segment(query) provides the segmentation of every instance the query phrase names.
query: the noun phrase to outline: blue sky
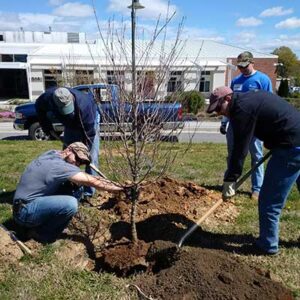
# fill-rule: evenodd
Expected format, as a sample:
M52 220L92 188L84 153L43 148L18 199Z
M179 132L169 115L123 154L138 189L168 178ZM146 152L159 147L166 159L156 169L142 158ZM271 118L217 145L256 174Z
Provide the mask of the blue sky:
M236 0L213 0L209 1L193 0L170 0L169 12L176 11L176 15L168 29L169 38L174 37L178 23L184 18L184 38L193 39L210 39L259 51L269 53L279 46L288 46L295 52L300 60L300 0L294 0L254 0L245 2ZM93 0L87 0L10 0L0 0L0 30L18 30L21 26L25 30L47 31L50 25L53 31L85 31L89 39L94 39L97 33L95 18L93 14ZM127 7L132 0L94 0L100 26L103 30L107 27L108 19L113 19L116 29L122 21L130 29L130 11ZM168 0L139 0L146 8L137 12L139 29L143 28L143 32L151 33L154 28L155 21L160 14L164 19L168 8Z

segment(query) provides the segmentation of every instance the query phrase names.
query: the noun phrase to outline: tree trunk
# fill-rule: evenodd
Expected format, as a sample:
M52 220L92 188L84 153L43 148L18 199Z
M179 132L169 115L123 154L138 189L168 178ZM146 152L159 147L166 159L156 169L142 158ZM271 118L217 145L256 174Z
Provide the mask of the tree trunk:
M138 240L136 226L136 206L138 199L138 191L136 186L133 191L131 197L131 204L132 202L131 211L131 215L130 219L131 227L131 239L134 244L137 243Z

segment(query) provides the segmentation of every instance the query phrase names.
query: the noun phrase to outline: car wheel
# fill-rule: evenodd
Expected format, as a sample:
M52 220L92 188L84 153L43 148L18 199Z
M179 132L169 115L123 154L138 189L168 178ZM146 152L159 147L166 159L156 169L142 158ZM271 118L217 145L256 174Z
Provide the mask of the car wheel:
M39 123L37 122L31 125L29 129L29 136L31 140L42 141L49 140L49 136L44 133Z

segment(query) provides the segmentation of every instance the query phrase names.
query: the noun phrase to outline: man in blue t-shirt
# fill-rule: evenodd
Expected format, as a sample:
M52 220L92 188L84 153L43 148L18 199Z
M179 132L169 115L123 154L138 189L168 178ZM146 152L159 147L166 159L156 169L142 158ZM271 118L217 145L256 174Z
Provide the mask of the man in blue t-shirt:
M241 74L233 79L230 86L232 90L236 93L243 93L254 90L263 90L267 91L272 92L272 84L270 78L265 74L261 72L254 69L254 61L253 56L251 52L246 51L237 56L237 66ZM251 198L257 200L262 184L264 176L264 168L263 164L255 170L252 175L251 182L252 180L252 191ZM233 135L232 128L229 121L227 117L223 117L221 123L220 131L222 134L226 134L228 153L228 157L227 161L228 163L232 154L233 142ZM249 147L249 151L251 155L251 165L254 166L263 156L263 144L260 140L255 137L253 137ZM225 177L226 177L227 172L226 170Z
M30 236L41 242L49 243L55 241L60 233L66 228L69 222L78 210L78 201L81 198L78 192L81 190L81 186L89 186L101 190L112 191L121 191L124 189L108 180L87 174L80 169L80 165L86 165L90 163L90 155L87 147L82 142L76 142L71 144L63 151L50 150L41 155L30 163L25 170L21 177L15 192L13 203L13 214L15 222L31 231Z

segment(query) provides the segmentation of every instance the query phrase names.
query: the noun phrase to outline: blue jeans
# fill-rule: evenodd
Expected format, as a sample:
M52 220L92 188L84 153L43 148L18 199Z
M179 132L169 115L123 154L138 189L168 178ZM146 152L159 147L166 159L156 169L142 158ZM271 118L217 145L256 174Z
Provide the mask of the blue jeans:
M275 253L278 251L279 235L279 222L282 209L284 207L286 200L293 185L296 181L299 190L300 182L300 149L293 148L289 149L277 148L272 150L272 155L267 165L264 181L261 190L258 203L259 205L259 230L260 228L259 238L257 242L258 246L268 253Z
M251 157L251 166L253 167L263 156L263 145L262 141L261 141L255 137L253 137L251 141L249 146L249 150ZM252 192L255 192L259 193L263 182L264 176L264 165L262 164L253 172L251 176L252 188ZM229 163L230 158L232 154L233 146L233 132L231 124L230 125L230 121L229 124L226 136L228 153L227 164ZM226 174L227 170L225 173Z
M91 163L95 165L98 169L99 165L99 159L100 137L100 131L99 133L100 127L100 116L99 112L96 113L95 124L94 126L96 134L94 138L93 143L90 149ZM81 130L75 130L71 128L65 128L64 135L64 145L66 146L72 144L70 143L81 141L82 143L85 139L85 135L82 132ZM84 187L84 195L89 196L93 196L95 192L95 188L91 187ZM94 175L98 174L88 166L87 166L85 170L88 174Z
M38 240L42 242L54 242L57 238L60 233L66 228L69 222L76 213L78 209L78 203L76 198L72 196L64 195L57 195L53 196L47 196L39 197L28 203L24 205L14 217L16 223L27 228L34 228L36 232L39 237Z

